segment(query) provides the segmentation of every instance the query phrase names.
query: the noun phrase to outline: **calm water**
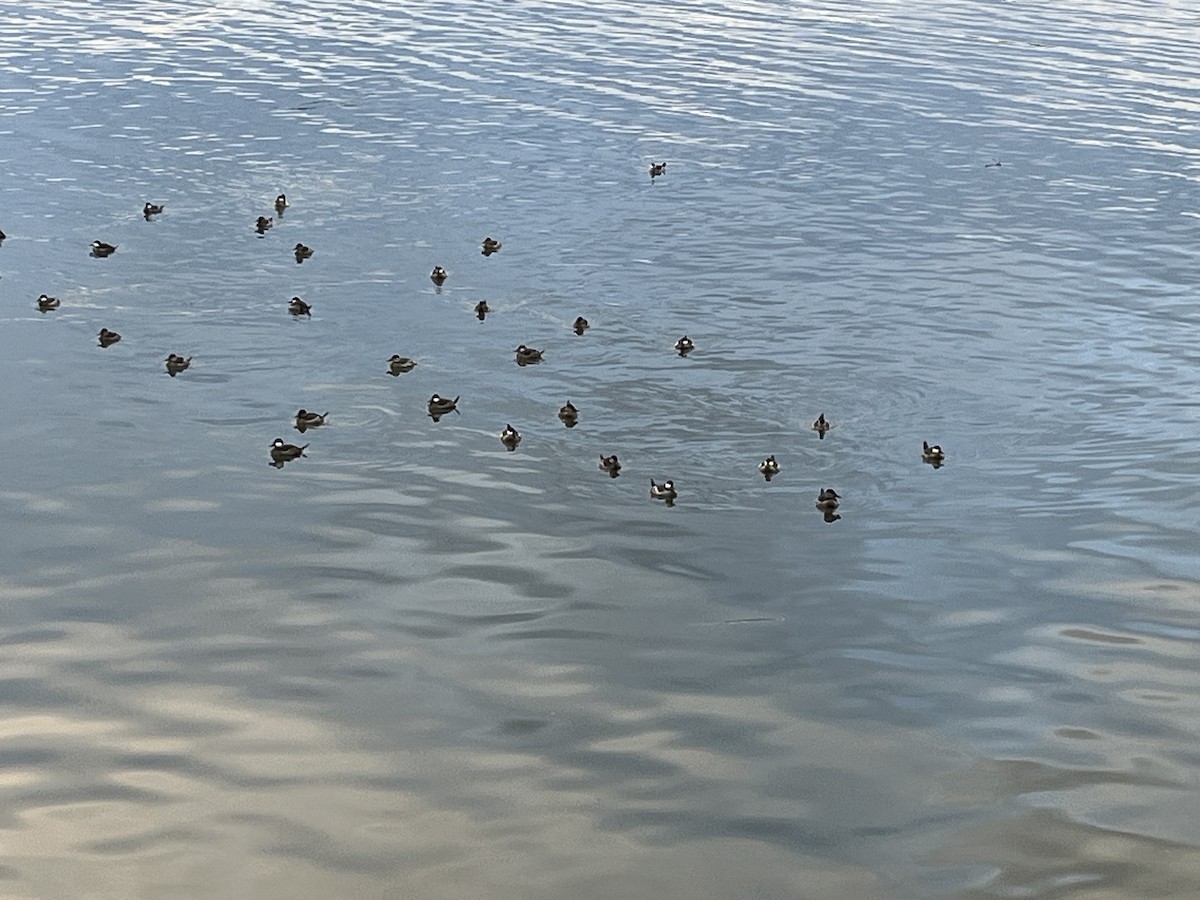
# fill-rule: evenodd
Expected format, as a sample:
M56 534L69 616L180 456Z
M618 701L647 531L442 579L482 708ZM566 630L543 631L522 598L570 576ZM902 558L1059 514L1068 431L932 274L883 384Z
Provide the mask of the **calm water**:
M0 514L0 896L7 898L829 898L1188 897L1200 890L1200 654L1196 434L1200 37L1191 3L826 3L518 3L108 4L104 9L38 0L7 8L0 34L0 407L5 414ZM308 457L274 470L266 449L275 436L310 443ZM825 523L812 500L823 485L844 495L840 521ZM330 413L328 426L299 437L289 422L298 407ZM461 413L432 422L424 405L430 394L461 395ZM673 509L647 498L648 478L673 478L681 494ZM263 237L252 226L282 190L293 205ZM944 468L920 462L923 438L947 448ZM545 349L541 366L515 366L517 343ZM617 480L597 470L597 455L617 452L625 467ZM754 466L772 452L784 471L767 485ZM393 352L417 358L415 372L386 375ZM496 438L507 421L525 434L512 454ZM176 379L162 365L171 351L195 358ZM567 398L582 411L574 430L555 418ZM822 441L807 425L820 411L837 424ZM287 316L288 297L313 303L311 320ZM95 238L120 245L110 259L88 258ZM102 325L125 335L108 350L95 345ZM671 347L686 332L698 348L684 360ZM38 313L41 292L61 297L61 310ZM139 214L147 199L167 205L152 222ZM434 264L451 272L440 291L427 278ZM503 240L500 254L481 256L484 235ZM317 251L297 266L297 240Z

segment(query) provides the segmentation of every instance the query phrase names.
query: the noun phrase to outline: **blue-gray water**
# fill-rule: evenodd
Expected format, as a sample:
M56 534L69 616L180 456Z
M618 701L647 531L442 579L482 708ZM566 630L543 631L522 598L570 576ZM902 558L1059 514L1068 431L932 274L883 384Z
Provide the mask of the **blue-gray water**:
M0 402L0 896L16 898L833 898L1186 898L1200 891L1200 787L1197 326L1200 35L1190 3L588 3L77 4L37 0L8 7L0 27ZM307 458L272 469L266 447L277 436L310 444ZM812 502L825 485L844 495L840 520L827 524ZM289 422L298 407L330 413L328 425L299 437ZM261 238L252 226L283 190L293 204ZM430 421L425 400L461 394L461 414ZM649 477L679 486L673 509L648 498ZM921 463L922 439L947 448L942 469ZM540 366L514 365L519 342L545 350ZM754 466L772 452L784 471L767 485ZM418 359L413 373L386 375L393 352ZM195 358L175 379L162 366L172 351ZM293 294L314 304L311 321L286 314ZM525 435L513 454L497 438L509 421ZM574 430L555 418L567 398L582 411ZM610 480L595 460L615 451L625 468ZM807 425L822 411L836 424L823 441ZM120 245L107 260L88 257L94 238ZM686 332L698 348L684 360L671 347ZM55 312L35 310L41 292L63 299ZM298 266L290 250L300 240L316 254ZM101 326L125 337L99 349Z

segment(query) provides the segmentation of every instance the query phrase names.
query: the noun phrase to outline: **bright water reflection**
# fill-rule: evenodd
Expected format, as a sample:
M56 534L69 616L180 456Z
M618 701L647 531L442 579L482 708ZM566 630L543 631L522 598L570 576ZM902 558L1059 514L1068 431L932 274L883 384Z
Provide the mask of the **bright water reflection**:
M0 484L0 754L4 896L187 897L1009 897L1189 896L1197 882L1196 591L1194 325L1197 37L1190 9L1113 2L1086 5L840 4L630 5L520 2L477 11L465 4L119 5L24 4L0 24L0 381L5 388L5 478ZM273 470L266 450L273 437L310 444L307 457ZM812 499L826 485L845 495L840 520L825 524ZM289 426L296 409L330 410L329 425L298 436ZM252 225L282 189L293 203L261 237ZM432 422L424 406L431 393L461 397L460 412ZM680 486L674 509L646 497L649 477ZM925 438L948 448L938 471L918 458ZM519 343L545 349L542 365L514 365ZM771 452L783 470L768 486L754 466ZM506 421L525 435L513 454L497 441ZM168 378L166 354L194 356L192 368ZM411 373L387 375L392 353L417 359ZM555 417L567 398L581 409L576 429ZM601 452L623 461L616 480L596 468ZM822 411L836 424L822 440L807 425ZM88 258L96 238L119 245L111 258ZM286 314L294 295L314 305L311 318ZM684 332L698 347L683 360L671 348ZM96 347L101 326L122 332L120 344ZM61 310L37 312L41 292L63 298Z

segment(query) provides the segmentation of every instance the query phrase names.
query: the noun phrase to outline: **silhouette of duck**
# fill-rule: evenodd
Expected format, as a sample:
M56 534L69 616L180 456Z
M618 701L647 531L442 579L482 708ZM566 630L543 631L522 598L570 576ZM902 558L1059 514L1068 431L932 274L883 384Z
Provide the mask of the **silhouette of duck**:
M303 434L309 428L315 428L324 425L328 412L324 414L313 413L301 408L296 414L294 422L294 427Z
M683 335L674 346L680 357L685 357L695 349L695 344L687 335Z
M653 163L650 165L649 172L652 179L665 174L668 165L664 162L662 163Z
M823 439L826 432L832 427L832 424L825 419L823 411L816 420L812 423L811 428L817 431L820 439Z
M189 368L192 357L185 357L171 353L165 360L167 373L172 377L184 371Z
M444 398L435 393L431 397L428 402L428 412L430 416L435 422L439 420L441 416L447 414L452 411L458 412L457 405L459 398L458 396L452 399Z
M312 305L308 304L298 296L294 296L288 303L288 310L291 315L295 316L299 316L303 315L311 317L311 313Z
M493 253L497 252L501 249L502 245L500 241L494 239L489 236L484 239L482 245L482 255L489 256Z
M510 424L506 424L505 428L500 435L500 440L509 451L515 450L522 438L521 434Z
M277 437L270 446L270 454L274 463L281 464L298 458L302 456L307 456L304 452L309 445L296 445L285 442L282 438Z
M932 465L936 468L940 467L945 461L946 455L940 445L930 445L927 441L923 441L922 460Z
M599 469L608 473L611 478L618 477L621 466L617 454L605 457L602 453L599 457Z
M817 509L830 512L837 509L840 504L840 496L833 488L825 488L820 491L815 503Z
M558 413L558 416L567 428L575 427L578 421L578 409L568 400L565 405L561 407Z
M273 227L273 218L269 217L259 216L256 221L255 227L257 232L261 234Z
M111 331L106 328L102 328L98 335L99 346L103 347L107 347L121 340L121 335L115 331Z
M93 257L98 258L104 258L110 256L117 250L117 246L98 240L94 240L91 245L90 252Z
M485 320L487 314L491 311L486 301L480 300L473 309L476 316L481 322Z
M664 500L668 506L673 505L677 495L677 491L673 484L673 480L667 480L661 484L656 484L653 478L651 478L649 491L651 499Z
M582 335L590 326L589 321L580 315L574 322L572 327L576 335Z
M44 312L58 309L61 305L61 299L49 296L43 292L36 301L39 311Z
M297 264L302 263L304 259L312 257L314 252L312 248L298 242L294 248L294 253Z
M534 349L522 344L515 349L516 362L520 366L524 366L541 362L543 355L541 350Z
M444 283L448 276L447 272L440 266L435 266L431 272L430 277L434 284L440 287Z
M284 212L290 205L285 194L281 193L275 198L274 207L278 215L282 215Z
M396 376L402 373L408 372L415 368L416 363L413 359L395 354L389 359L389 374Z
M758 471L763 475L765 480L768 482L776 475L780 473L780 467L774 456L775 455L771 455L758 464Z
M153 216L160 214L164 211L164 206L146 202L143 208L143 217L148 220Z

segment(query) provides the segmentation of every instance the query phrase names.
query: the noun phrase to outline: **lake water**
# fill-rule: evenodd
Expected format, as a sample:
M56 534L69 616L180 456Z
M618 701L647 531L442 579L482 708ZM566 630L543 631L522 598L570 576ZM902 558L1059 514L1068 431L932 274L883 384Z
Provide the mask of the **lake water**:
M1200 564L1197 517L1200 34L1192 3L611 2L112 3L102 7L29 0L0 21L0 381L5 422L0 507L0 893L3 898L837 898L1188 898L1200 891ZM273 469L267 447L275 437L310 444L306 457ZM298 407L329 413L328 425L299 436L290 423ZM292 204L262 236L252 226L283 190ZM431 421L427 398L461 396L459 413ZM829 485L844 497L829 523L813 501ZM650 478L678 486L674 507L649 499ZM923 439L946 448L944 467L921 462ZM544 350L541 365L514 365L519 343ZM393 353L417 359L412 373L386 374ZM766 484L755 465L771 453L783 472ZM162 362L173 351L194 359L176 378ZM497 437L508 422L525 436L513 453ZM619 479L598 470L599 454L620 454ZM570 430L555 415L569 398L581 412ZM287 315L294 294L313 304L312 318ZM96 238L119 246L108 259L88 256ZM808 425L822 411L835 425L822 439ZM124 335L113 347L96 346L101 326ZM40 293L61 297L61 309L38 312ZM686 333L697 348L683 359L671 348Z

